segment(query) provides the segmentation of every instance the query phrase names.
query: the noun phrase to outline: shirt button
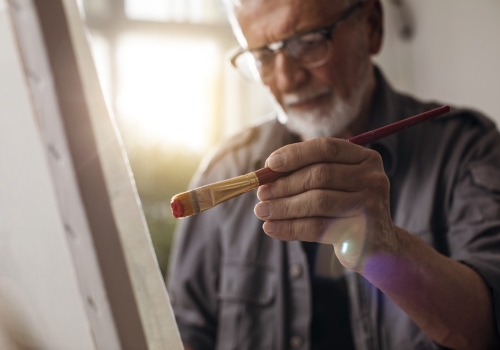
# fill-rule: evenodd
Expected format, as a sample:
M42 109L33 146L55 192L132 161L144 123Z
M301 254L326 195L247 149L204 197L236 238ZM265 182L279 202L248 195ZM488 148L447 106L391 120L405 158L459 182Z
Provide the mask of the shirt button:
M301 276L302 274L302 269L301 265L297 264L292 264L290 267L290 274L292 278L297 278Z
M290 344L292 348L297 348L301 347L303 343L303 339L300 336L296 335L290 338Z

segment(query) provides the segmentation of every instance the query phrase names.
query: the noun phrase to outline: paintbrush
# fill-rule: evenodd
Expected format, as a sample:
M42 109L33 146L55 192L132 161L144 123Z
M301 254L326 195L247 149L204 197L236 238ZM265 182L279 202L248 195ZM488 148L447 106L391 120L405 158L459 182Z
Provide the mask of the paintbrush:
M203 186L188 192L181 193L173 197L171 203L171 207L174 217L179 218L183 218L193 215L211 208L223 202L242 194L257 188L262 185L270 183L280 178L291 174L291 172L276 172L267 167L265 167L254 172L219 182ZM420 114L362 134L346 140L352 143L363 146L428 120L442 115L450 111L450 107L446 105Z

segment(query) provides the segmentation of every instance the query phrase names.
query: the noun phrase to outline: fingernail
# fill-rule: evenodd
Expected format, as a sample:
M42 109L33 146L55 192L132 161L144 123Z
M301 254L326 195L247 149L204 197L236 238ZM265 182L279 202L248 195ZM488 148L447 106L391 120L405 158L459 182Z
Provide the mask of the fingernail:
M262 201L268 200L273 198L273 194L272 189L270 185L263 185L258 188L257 194L258 198Z
M275 154L271 156L270 156L267 161L268 166L272 169L275 169L280 167L284 165L284 158L282 154Z
M270 216L270 203L268 202L262 202L258 204L257 204L254 210L255 214L260 218L264 218Z
M274 233L276 230L277 226L276 222L270 221L263 223L263 230L267 233Z

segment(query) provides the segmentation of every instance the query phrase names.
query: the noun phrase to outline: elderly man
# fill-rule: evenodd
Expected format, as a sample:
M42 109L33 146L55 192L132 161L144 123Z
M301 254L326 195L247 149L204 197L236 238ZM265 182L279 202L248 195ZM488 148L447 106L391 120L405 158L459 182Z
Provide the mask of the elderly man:
M383 36L382 6L378 0L355 1L337 0L245 0L231 7L233 28L244 49L233 58L233 64L249 76L260 80L269 88L276 101L279 118L252 128L228 141L202 168L194 185L198 186L252 171L266 164L276 171L295 171L291 175L259 188L257 197L251 192L182 222L178 234L170 285L174 310L183 341L188 349L395 349L499 349L500 278L500 138L492 122L475 112L458 111L362 148L341 140L435 107L394 92L370 58L380 50ZM318 251L332 245L339 262L346 268L342 276L326 277L317 272L323 266Z

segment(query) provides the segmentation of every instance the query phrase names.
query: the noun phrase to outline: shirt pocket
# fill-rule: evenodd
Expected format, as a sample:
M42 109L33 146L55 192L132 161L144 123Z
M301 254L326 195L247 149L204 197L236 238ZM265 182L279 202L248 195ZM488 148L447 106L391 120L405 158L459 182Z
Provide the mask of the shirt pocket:
M456 225L468 225L482 223L490 221L497 221L500 217L500 169L498 165L482 161L469 164L468 168L470 176L460 185L455 192L454 205L454 211L450 221Z
M221 275L219 283L219 321L217 343L217 350L247 350L271 349L275 348L276 314L277 316L276 301L277 273L269 266L253 262L224 259L221 268Z
M487 163L472 163L469 167L470 172L472 176L473 183L478 186L490 192L496 193L500 193L500 170L497 166L491 165Z

